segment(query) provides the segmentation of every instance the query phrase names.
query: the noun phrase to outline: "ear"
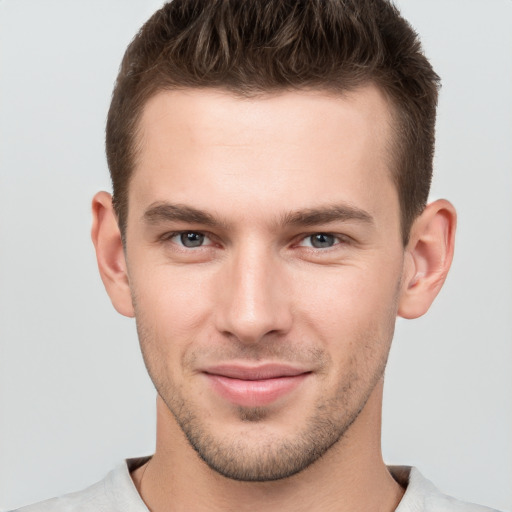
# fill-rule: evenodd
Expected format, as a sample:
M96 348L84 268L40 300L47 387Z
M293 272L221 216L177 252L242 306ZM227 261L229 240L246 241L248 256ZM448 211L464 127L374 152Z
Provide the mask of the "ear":
M426 313L440 290L446 278L453 258L456 223L456 212L452 204L445 200L438 200L428 205L422 213L413 224L409 242L406 249L402 287L398 311L399 316L410 319L419 317Z
M92 205L93 223L91 233L92 240L95 248L99 270L104 285L115 309L123 316L134 317L134 311L132 302L126 263L121 236L117 221L117 217L113 208L111 195L106 192L99 192L93 197Z

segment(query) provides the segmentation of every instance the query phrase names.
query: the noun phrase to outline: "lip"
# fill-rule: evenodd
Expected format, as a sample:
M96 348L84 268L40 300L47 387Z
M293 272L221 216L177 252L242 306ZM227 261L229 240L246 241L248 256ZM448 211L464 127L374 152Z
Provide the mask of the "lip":
M202 372L207 378L213 390L223 398L236 405L247 407L259 407L268 405L289 394L297 388L312 372L288 365L276 364L265 364L257 366L235 365L220 365L206 369Z

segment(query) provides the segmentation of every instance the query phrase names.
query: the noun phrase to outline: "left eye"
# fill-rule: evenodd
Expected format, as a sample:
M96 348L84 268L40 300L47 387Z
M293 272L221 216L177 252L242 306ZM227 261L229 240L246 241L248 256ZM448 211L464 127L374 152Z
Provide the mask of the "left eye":
M333 235L325 233L318 233L311 235L304 238L299 245L308 247L319 248L329 248L335 245L339 241L337 237Z
M208 237L202 233L196 232L182 232L174 235L171 239L171 241L188 248L193 248L202 246L209 241Z

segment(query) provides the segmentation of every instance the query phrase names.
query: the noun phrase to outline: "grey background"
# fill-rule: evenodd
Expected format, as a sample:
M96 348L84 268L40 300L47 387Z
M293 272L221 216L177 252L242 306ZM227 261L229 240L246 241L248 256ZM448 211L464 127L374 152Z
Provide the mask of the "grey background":
M0 4L0 509L7 509L84 487L101 477L124 458L151 453L154 446L155 394L140 357L133 321L118 316L111 306L100 282L89 237L91 196L99 189L110 189L103 149L104 124L112 86L124 48L140 25L162 2L152 1L3 0ZM426 52L443 80L439 114L435 180L432 196L452 199L460 215L455 263L444 289L428 315L416 321L399 321L387 374L382 445L387 463L416 465L446 493L506 510L512 510L512 34L511 0L474 0L400 0L403 13L421 34Z

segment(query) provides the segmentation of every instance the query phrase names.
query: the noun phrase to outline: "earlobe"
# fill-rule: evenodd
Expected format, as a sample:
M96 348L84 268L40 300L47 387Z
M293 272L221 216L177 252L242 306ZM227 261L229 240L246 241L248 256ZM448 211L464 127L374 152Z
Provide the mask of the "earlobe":
M406 249L405 265L398 311L398 315L405 318L416 318L426 313L443 285L447 275L453 258L456 223L456 212L452 204L445 200L438 200L428 205L412 226L409 244Z
M92 208L93 221L91 235L96 253L99 271L105 287L115 309L124 316L133 317L134 313L125 258L121 236L116 217L112 204L112 196L106 192L99 192L93 197Z

